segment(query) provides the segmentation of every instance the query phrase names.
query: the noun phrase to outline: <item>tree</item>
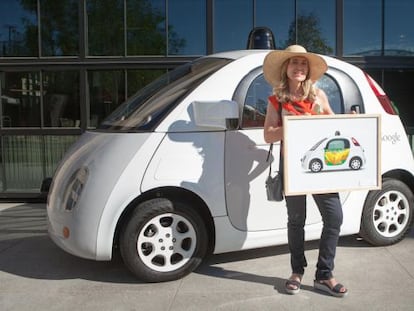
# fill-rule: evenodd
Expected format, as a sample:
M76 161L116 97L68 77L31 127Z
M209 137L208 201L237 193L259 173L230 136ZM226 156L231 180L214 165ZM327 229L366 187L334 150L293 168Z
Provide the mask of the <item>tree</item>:
M286 47L293 44L299 44L305 47L306 49L315 53L328 54L333 54L333 48L328 45L326 41L322 36L322 32L319 25L319 20L316 14L311 13L308 15L298 15L297 20L292 22L289 28L289 33L288 40L286 40L285 45ZM297 28L297 34L295 33Z

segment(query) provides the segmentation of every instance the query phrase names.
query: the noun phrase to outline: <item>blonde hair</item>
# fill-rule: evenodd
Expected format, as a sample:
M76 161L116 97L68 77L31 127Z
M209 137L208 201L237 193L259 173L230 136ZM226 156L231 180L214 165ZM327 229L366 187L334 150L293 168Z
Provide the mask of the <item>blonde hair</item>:
M282 64L281 69L281 79L279 84L272 89L277 98L280 103L292 102L294 100L291 95L289 89L287 73L287 66L290 59L288 59ZM316 101L316 90L312 82L309 78L309 72L306 80L302 81L300 86L302 90L303 96L298 100L306 100L312 103Z

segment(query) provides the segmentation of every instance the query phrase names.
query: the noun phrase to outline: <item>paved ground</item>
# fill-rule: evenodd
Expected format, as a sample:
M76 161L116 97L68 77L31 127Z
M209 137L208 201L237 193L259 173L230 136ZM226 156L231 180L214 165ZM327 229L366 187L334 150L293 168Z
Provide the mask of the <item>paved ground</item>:
M96 262L80 259L61 251L47 236L44 204L0 204L0 310L145 310L283 310L414 310L414 230L401 242L391 247L372 247L354 236L341 238L337 253L335 275L351 290L347 298L340 299L324 295L314 291L312 287L313 273L317 255L317 242L307 243L307 254L309 265L302 290L296 297L284 294L284 279L289 274L289 257L286 246L232 253L212 256L194 273L178 281L156 284L147 284L139 282L130 275L119 258L111 262Z

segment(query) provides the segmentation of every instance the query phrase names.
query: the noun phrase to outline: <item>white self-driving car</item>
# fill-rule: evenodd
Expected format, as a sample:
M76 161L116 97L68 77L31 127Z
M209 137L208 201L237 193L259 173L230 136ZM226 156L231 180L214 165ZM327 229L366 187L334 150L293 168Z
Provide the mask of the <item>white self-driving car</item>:
M269 50L243 50L216 54L200 58L174 70L144 88L114 111L96 130L85 132L66 154L53 177L47 204L49 234L56 244L73 255L95 260L110 260L118 247L126 265L141 281L156 282L177 279L193 271L208 252L219 253L283 244L287 243L285 202L271 202L266 200L265 183L269 164L266 160L268 146L263 139L263 124L271 88L263 78L262 63ZM381 137L399 137L395 142L383 138L380 157L381 162L382 190L362 190L340 193L344 216L341 235L360 234L373 245L388 245L400 241L410 228L413 217L414 165L413 156L400 118L395 113L389 100L377 83L357 67L336 59L324 56L329 68L317 85L325 91L336 114L349 114L353 109L362 114L381 114ZM322 227L321 218L312 197L308 196L306 240L319 239ZM280 145L275 143L274 154L278 155ZM277 155L273 167L278 168Z
M334 137L327 138L326 137L317 142L314 146L309 149L301 159L302 167L305 170L309 170L315 173L325 170L327 171L334 170L342 170L344 169L359 170L365 165L366 161L364 150L360 145L356 138L352 137L346 137L340 136L340 132L336 132Z

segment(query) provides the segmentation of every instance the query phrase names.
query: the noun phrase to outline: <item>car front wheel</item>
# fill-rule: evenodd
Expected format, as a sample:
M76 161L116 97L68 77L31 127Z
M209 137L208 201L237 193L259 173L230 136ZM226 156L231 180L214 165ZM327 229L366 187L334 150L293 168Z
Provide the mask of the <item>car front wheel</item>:
M193 271L201 262L207 250L207 234L205 226L200 216L184 204L164 199L153 199L142 203L136 207L120 234L120 251L125 264L131 272L141 280L148 282L160 282L178 279Z
M321 171L323 167L322 162L318 159L314 159L312 160L311 161L309 167L312 172L316 173Z
M413 193L404 183L398 180L388 178L383 180L382 186L381 190L370 191L366 199L362 216L361 225L361 236L370 243L374 245L381 246L394 244L401 240L407 233L411 227L413 216Z

